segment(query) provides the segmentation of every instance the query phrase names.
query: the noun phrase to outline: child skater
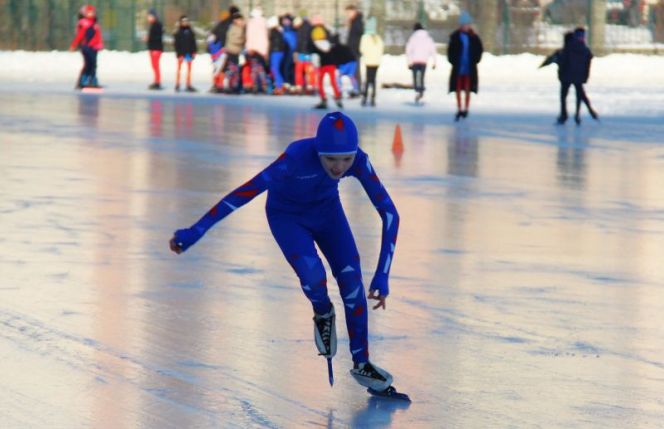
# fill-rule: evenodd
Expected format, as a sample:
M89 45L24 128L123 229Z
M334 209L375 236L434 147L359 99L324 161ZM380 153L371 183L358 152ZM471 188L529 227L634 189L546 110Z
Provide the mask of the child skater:
M86 5L81 8L79 15L80 18L78 22L76 35L70 46L70 50L75 50L79 45L84 59L84 66L77 85L77 89L86 88L99 88L99 84L97 78L97 59L98 53L103 47L103 40L100 26L97 21L96 8L91 5Z
M359 254L339 197L338 189L339 179L351 176L359 180L382 219L382 239L378 265L369 289L369 298L378 301L372 309L385 308L389 291L388 278L395 247L399 223L397 210L370 163L367 154L358 147L358 132L352 119L338 111L324 116L317 128L316 136L292 142L280 157L253 178L225 196L191 227L177 230L169 243L171 250L179 254L194 244L214 225L264 191L268 190L266 208L267 220L273 235L287 260L298 276L303 292L313 306L315 343L321 355L331 360L336 351L335 309L328 295L325 268L313 244L318 246L327 260L337 281L343 302L353 364L350 374L373 394L407 399L406 395L397 392L392 385L392 375L369 360L367 303L362 280Z

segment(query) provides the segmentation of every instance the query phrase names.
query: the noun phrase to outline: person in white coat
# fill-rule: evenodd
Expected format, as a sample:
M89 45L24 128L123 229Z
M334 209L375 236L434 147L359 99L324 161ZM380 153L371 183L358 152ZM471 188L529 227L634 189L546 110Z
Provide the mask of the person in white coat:
M361 103L364 107L367 103L369 85L372 89L370 101L371 106L375 106L376 86L376 79L377 71L380 65L384 50L384 44L382 38L376 33L376 17L370 17L365 24L365 31L361 39L359 48L365 68L365 77Z
M246 28L246 42L245 47L247 54L246 56L250 69L251 80L253 85L252 92L257 92L261 91L266 93L268 87L266 70L267 68L267 59L269 47L267 21L263 16L262 8L258 7L252 10Z
M425 72L429 59L433 58L433 67L435 70L436 64L436 49L434 41L429 34L420 23L415 23L413 31L406 45L406 55L409 68L412 70L413 76L414 87L416 94L415 102L418 103L423 96L425 90L424 83Z

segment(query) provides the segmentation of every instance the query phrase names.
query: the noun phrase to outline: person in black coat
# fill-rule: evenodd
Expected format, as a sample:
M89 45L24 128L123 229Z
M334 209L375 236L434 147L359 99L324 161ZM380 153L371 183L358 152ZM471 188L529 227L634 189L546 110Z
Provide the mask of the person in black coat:
M339 108L343 108L342 100L342 96L338 86L336 77L337 65L341 61L339 47L335 48L333 42L339 40L330 34L323 24L321 19L316 16L316 22L312 28L311 39L312 39L314 52L318 55L319 59L318 78L318 89L321 100L319 104L314 107L317 109L327 109L327 97L324 88L324 78L328 74L334 94L334 98L336 103Z
M163 52L163 27L154 8L150 8L148 12L147 19L149 23L149 27L148 34L146 38L147 46L149 53L154 76L154 81L148 88L152 90L157 90L162 89L160 76L160 58Z
M583 86L589 78L590 66L593 55L585 42L585 30L582 28L576 28L573 33L568 33L565 38L565 43L563 49L557 56L557 60L559 67L558 75L561 83L560 98L561 109L560 114L557 120L557 124L564 124L568 117L566 105L566 99L570 86L574 85L576 92L576 99L575 122L580 125L580 106L582 102L586 105L592 118L598 120L598 115L592 108Z
M477 65L481 60L483 49L482 43L480 37L471 29L472 17L465 11L460 15L459 22L460 27L450 35L447 54L448 60L452 65L451 75L450 73L448 92L456 92L457 107L458 109L454 119L457 121L461 118L465 118L468 114L471 92L478 93L478 74ZM465 90L465 108L462 107L461 92Z
M186 91L191 92L196 92L196 89L191 86L191 69L193 60L197 52L196 39L193 31L190 26L188 18L185 14L180 17L178 28L174 35L174 44L177 61L176 83L175 90L180 91L180 74L183 61L186 61L187 65L186 87Z
M349 47L359 64L361 59L361 55L359 47L361 38L364 33L364 25L363 16L361 12L357 10L357 7L353 5L349 5L345 8L348 21L348 36L346 45ZM361 88L361 76L360 67L356 67L355 77L358 87ZM360 92L354 91L351 96L358 96Z

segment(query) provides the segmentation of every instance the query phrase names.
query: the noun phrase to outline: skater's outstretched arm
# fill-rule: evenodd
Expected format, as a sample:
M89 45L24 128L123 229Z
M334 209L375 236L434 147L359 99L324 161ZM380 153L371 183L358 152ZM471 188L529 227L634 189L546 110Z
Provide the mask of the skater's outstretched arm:
M388 279L396 243L399 225L399 216L396 208L389 195L379 179L368 158L367 154L358 149L354 168L350 174L358 178L382 219L382 231L381 248L376 270L370 286L370 298L380 301L374 308L385 307L385 299L389 293Z
M283 177L287 171L287 160L285 152L276 160L266 168L254 177L236 189L225 196L191 227L177 230L174 235L169 244L172 251L179 254L186 250L194 244L213 226L235 210L246 204L259 194L268 189L271 183Z

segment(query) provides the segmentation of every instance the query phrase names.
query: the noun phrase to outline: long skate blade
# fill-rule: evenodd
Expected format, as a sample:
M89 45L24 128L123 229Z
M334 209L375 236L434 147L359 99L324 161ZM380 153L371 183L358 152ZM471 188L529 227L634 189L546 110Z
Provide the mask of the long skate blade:
M334 382L333 372L332 365L332 360L331 358L327 358L328 373L330 386L333 386Z
M368 387L367 391L371 394L377 397L392 399L408 402L411 402L411 400L407 394L395 391L397 390L391 386L386 389L382 391L378 391Z

